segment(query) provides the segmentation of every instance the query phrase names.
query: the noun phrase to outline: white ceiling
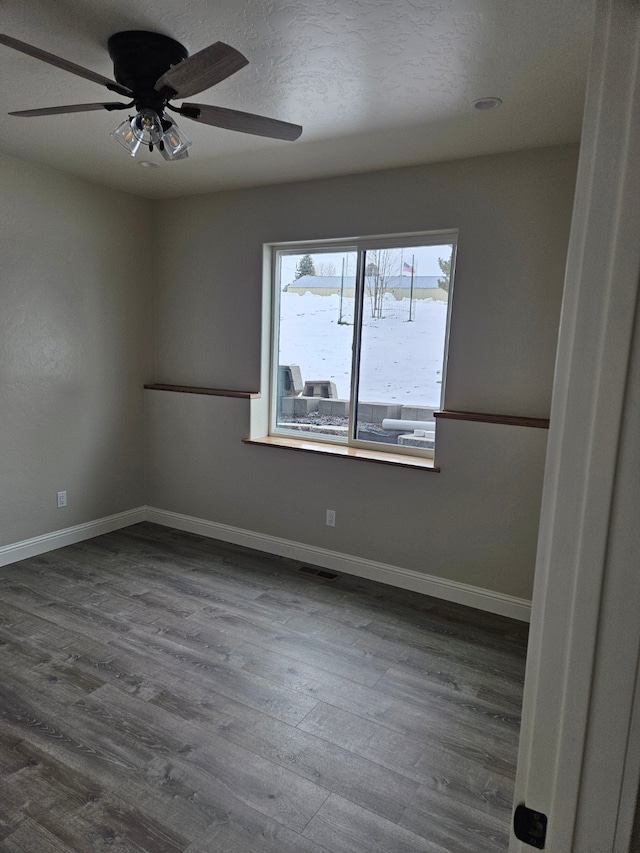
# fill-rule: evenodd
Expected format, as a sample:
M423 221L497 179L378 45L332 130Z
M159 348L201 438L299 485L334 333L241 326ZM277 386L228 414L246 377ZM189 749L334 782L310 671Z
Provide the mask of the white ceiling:
M112 78L114 72L105 44L112 33L128 29L147 29L178 39L192 54L218 39L242 51L251 64L217 86L189 99L269 116L304 126L298 142L272 140L200 125L185 118L178 122L193 144L189 161L167 162L156 152L131 158L108 136L124 114L100 112L33 118L4 117L0 125L0 149L109 186L149 197L163 197L364 171L575 141L579 139L594 8L591 0L215 0L5 0L0 0L1 31ZM115 99L113 94L96 84L0 45L0 115L14 110ZM472 109L472 101L482 96L499 96L504 106L488 113ZM140 168L140 159L153 160L160 168Z

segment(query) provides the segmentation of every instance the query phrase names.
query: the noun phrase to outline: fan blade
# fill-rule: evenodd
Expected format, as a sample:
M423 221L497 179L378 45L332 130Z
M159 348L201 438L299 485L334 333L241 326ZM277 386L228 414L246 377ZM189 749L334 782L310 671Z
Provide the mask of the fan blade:
M225 108L208 105L190 103L183 104L180 113L184 116L209 125L226 129L268 137L292 141L298 138L302 132L301 126L254 114ZM199 112L199 115L195 115L190 112ZM181 111L186 108L185 112Z
M132 104L126 104L119 102L108 102L104 103L79 104L53 107L10 112L9 115L27 117L54 115L97 110L104 109L109 111L128 108Z
M105 86L110 90L126 96L132 96L132 92L125 87L121 86L108 78L74 63L4 34L0 34L0 43L9 47L79 76Z
M185 60L173 66L156 81L154 88L159 92L166 88L170 88L175 93L169 97L186 98L205 90L227 78L248 64L248 60L238 51L232 47L222 42L217 42L196 53Z

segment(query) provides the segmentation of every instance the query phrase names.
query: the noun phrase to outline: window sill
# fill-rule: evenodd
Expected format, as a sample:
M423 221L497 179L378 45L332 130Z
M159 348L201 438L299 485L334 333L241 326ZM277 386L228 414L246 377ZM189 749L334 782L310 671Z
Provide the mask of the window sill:
M330 444L280 436L267 436L256 439L243 439L243 443L255 445L284 448L297 451L308 452L337 457L347 458L435 472L440 470L434 463L434 459L384 451L380 451Z

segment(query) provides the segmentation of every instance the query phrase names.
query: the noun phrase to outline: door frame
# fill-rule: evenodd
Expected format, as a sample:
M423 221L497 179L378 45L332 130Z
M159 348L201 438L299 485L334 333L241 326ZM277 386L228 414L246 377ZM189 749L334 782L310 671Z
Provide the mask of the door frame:
M598 0L561 319L541 515L514 805L523 804L548 816L546 850L556 853L627 853L632 835L640 771L640 692L637 681L640 656L640 324L638 317L640 254L640 4L637 0ZM517 840L512 832L509 853L527 853L534 848Z

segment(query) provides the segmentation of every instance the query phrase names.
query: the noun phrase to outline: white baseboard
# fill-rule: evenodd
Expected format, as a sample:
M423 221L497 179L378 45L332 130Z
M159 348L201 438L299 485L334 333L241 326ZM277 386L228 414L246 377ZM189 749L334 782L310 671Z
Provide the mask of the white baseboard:
M397 587L527 622L530 618L531 601L395 566L337 552L326 549L151 507L139 507L134 509L9 545L0 547L0 567L141 522L147 521L329 569L388 584Z
M49 533L6 546L0 547L0 567L53 550L107 533L146 520L146 507L139 507L134 509L71 527Z
M144 518L148 521L234 544L289 558L336 571L354 575L493 613L528 622L530 618L531 601L398 567L276 537L147 506Z

